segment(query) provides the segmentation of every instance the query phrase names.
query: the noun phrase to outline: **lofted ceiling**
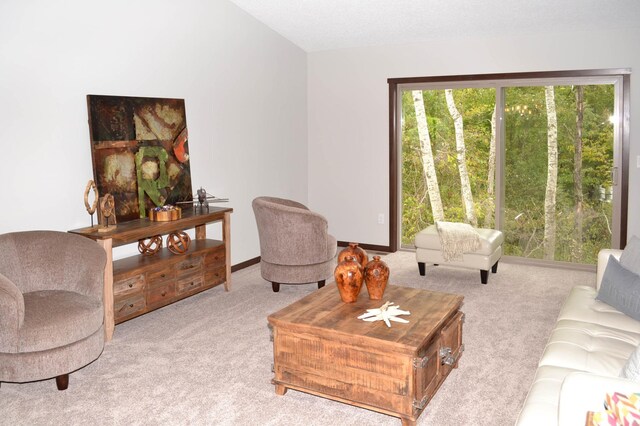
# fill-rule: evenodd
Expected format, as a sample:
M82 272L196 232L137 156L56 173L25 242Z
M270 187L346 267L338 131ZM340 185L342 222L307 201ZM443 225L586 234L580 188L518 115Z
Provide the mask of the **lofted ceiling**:
M517 33L532 34L543 32L565 32L637 28L640 24L640 0L229 0L307 52L346 48L419 42L445 37L494 36Z

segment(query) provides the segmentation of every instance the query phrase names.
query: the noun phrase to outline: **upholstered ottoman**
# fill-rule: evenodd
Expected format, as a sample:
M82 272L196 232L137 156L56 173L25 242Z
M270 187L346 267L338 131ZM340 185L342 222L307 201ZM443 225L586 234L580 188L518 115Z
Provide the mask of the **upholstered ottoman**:
M504 240L504 234L500 231L491 229L475 228L480 237L480 248L473 252L463 253L462 260L445 261L441 250L440 239L436 225L431 225L415 235L416 256L420 275L425 276L425 264L428 263L436 265L440 264L480 270L482 283L487 285L489 268L493 273L497 273L498 262L502 254L502 244Z

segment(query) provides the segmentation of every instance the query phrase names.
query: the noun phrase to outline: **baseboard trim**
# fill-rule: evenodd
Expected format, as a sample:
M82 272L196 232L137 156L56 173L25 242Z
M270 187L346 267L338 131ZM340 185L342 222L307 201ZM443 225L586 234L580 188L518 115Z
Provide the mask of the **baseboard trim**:
M391 253L392 251L390 247L388 246L375 245L371 244L363 243L358 243L358 246L364 248L362 249L369 250L383 252ZM346 241L338 241L338 246L343 247L347 247L350 243Z
M231 270L231 272L235 272L244 269L248 267L259 263L260 261L260 256L253 258L237 264L236 265L232 265Z

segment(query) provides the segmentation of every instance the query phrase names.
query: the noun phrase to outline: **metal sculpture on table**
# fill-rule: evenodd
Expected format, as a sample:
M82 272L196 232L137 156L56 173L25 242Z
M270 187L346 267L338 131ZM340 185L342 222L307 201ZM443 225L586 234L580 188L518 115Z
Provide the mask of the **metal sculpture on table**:
M200 187L197 191L197 195L194 196L194 200L188 201L180 201L175 204L193 204L194 208L194 211L200 211L200 212L209 210L209 202L213 203L224 202L229 202L228 198L219 198L208 193L204 188ZM197 205L195 200L197 196Z

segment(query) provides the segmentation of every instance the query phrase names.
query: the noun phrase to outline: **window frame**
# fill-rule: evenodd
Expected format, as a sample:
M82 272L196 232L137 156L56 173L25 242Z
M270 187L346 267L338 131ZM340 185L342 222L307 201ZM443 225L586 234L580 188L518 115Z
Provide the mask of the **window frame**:
M389 87L389 251L396 252L400 246L401 203L399 197L401 193L401 146L400 142L401 102L399 98L404 90L418 89L433 90L448 88L491 87L496 88L497 121L502 122L504 118L504 88L518 86L571 85L575 85L578 79L580 83L605 84L614 84L616 92L614 133L614 169L618 163L621 170L616 170L619 183L616 188L619 202L615 206L614 215L619 217L619 231L612 236L612 248L624 248L627 240L628 197L630 137L629 132L630 69L626 68L610 69L509 73L401 78L391 78L387 80ZM504 126L499 126L500 134L496 135L496 157L497 171L504 172L504 157L502 147ZM496 206L500 207L504 194L503 178L502 173L496 173ZM496 208L496 223L500 228L503 220L501 208Z

